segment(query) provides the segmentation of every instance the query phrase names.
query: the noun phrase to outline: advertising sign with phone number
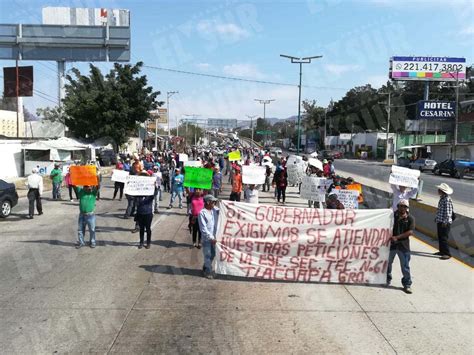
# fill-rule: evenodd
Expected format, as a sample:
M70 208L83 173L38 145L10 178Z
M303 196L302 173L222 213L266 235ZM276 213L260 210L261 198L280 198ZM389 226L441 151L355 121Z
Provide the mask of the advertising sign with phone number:
M466 58L434 57L393 57L391 61L391 70L390 77L394 80L410 80L433 81L447 81L466 80Z

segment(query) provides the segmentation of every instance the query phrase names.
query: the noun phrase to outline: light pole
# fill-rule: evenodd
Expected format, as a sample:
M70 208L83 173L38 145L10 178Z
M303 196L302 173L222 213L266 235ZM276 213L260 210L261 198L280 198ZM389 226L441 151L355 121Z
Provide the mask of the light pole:
M388 160L389 154L389 134L391 115L391 92L387 93L378 93L384 95L388 95L388 105L386 105L387 117L386 137L386 145L385 160Z
M297 155L299 155L300 149L300 140L301 132L300 128L301 114L301 95L302 73L302 64L310 64L313 58L314 59L318 59L323 57L321 56L314 56L301 58L287 55L280 54L281 57L287 58L291 60L291 63L295 63L299 64L299 83L298 87L299 91L298 108L298 119L297 146Z
M170 131L170 122L169 105L169 98L175 94L179 93L179 91L168 91L167 94L167 110L168 128L168 136L171 136Z
M245 115L251 120L251 135L252 145L253 143L254 137L253 120L253 119L258 116L256 115L252 115L254 116L249 115Z
M266 116L266 105L271 103L271 102L276 100L274 99L254 99L254 101L256 101L263 105L264 109L263 114L263 119L265 122ZM268 141L268 138L267 139Z
M458 137L458 118L459 112L458 114L459 108L459 76L460 70L456 70L455 73L456 73L456 77L455 78L452 72L447 72L451 77L456 79L456 84L455 88L456 92L455 97L455 118L454 137L452 148L452 160L456 160L456 149Z

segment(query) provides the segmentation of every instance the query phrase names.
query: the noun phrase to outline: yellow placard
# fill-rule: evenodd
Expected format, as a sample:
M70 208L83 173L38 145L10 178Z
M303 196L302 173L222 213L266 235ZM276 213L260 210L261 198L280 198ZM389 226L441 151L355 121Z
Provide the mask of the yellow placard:
M241 154L239 150L237 150L229 153L228 156L229 161L237 161L241 160Z

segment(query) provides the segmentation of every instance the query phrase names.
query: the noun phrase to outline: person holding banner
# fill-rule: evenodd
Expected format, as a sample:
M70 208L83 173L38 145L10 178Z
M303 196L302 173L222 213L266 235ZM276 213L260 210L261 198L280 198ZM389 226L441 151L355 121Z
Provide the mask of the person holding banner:
M76 245L76 249L79 249L85 245L84 240L85 231L87 225L89 230L90 236L90 247L95 249L96 245L96 232L95 234L96 222L95 209L96 205L97 187L95 186L85 186L83 187L75 187L75 191L79 199L79 209L80 211L78 221L78 244Z
M172 186L171 190L172 190L170 202L168 209L174 208L173 207L173 203L177 196L179 200L179 208L182 209L182 201L184 190L183 184L184 182L184 176L180 173L180 169L176 167L175 172L175 174L172 181Z
M414 233L415 227L415 220L409 213L409 201L403 198L398 205L398 209L394 215L393 236L391 237L391 241L387 272L387 286L390 285L392 278L392 266L395 256L398 255L403 276L401 281L403 286L404 292L408 294L412 294L411 286L412 282L410 272L410 266L409 264L411 256L409 238Z
M114 184L114 190L113 199L114 201L116 197L119 190L120 192L119 197L119 201L121 201L122 200L125 183L123 182L115 181ZM118 162L116 166L116 169L119 170L123 170L124 165L120 162Z
M204 200L202 194L202 190L197 188L190 194L190 207L191 205L190 212L191 212L190 219L192 238L194 247L200 249L201 247L201 233L198 222L198 217L200 213L204 207Z
M203 256L204 258L203 273L206 278L210 279L214 278L213 274L212 263L215 257L215 250L217 226L218 226L219 210L215 205L218 199L209 194L204 197L204 207L199 214L198 217L199 228L201 232L202 240Z

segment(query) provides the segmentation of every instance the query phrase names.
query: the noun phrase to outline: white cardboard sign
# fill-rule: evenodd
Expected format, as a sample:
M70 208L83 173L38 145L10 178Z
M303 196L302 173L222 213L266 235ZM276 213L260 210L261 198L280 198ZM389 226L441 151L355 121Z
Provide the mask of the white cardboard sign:
M309 176L303 176L302 181L300 197L312 201L325 202L325 192L323 182L324 178L321 178Z
M188 160L189 161L185 161L184 164L185 167L202 167L202 162L197 160L192 161Z
M188 161L188 155L183 153L180 153L179 156L179 160L180 162L184 162Z
M251 184L260 185L265 183L266 174L266 168L262 166L252 165L243 165L242 168L242 182L245 184Z
M357 209L358 207L358 203L359 191L353 190L332 189L331 194L334 192L338 197L338 200L343 204L346 209Z
M124 183L126 182L127 176L129 176L129 172L127 171L122 170L114 169L112 175L111 180L115 182L119 182Z
M389 183L394 185L407 187L414 188L418 187L419 181L420 171L402 167L392 165L392 171L389 178Z
M288 164L286 165L288 177L288 183L293 185L295 184L299 184L302 180L302 179L305 174L304 168L305 166L303 162L301 161L300 163L296 163Z
M154 195L155 187L156 177L139 176L135 175L129 175L126 179L124 192L128 195L133 196L147 196Z

